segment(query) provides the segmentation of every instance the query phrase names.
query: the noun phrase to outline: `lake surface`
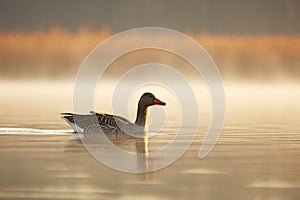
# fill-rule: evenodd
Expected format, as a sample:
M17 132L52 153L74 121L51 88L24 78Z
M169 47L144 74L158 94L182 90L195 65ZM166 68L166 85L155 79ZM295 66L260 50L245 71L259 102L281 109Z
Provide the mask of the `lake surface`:
M0 199L231 199L247 199L251 200L268 199L274 200L285 199L300 199L300 110L299 106L300 94L300 85L296 83L280 84L225 84L227 113L224 127L221 137L211 153L203 159L198 158L199 149L208 126L200 123L196 138L193 143L183 156L170 166L155 172L140 174L133 174L120 172L105 166L90 155L80 140L72 139L72 132L64 121L59 119L59 112L72 111L72 84L63 85L48 83L39 84L33 83L20 84L16 83L1 83L1 90L6 94L1 98L0 133ZM173 139L178 127L174 126L164 130L158 135L150 138L148 142L149 150L165 145ZM181 134L191 134L188 127L184 127ZM205 122L209 121L209 114L201 117ZM124 144L131 148L131 143Z

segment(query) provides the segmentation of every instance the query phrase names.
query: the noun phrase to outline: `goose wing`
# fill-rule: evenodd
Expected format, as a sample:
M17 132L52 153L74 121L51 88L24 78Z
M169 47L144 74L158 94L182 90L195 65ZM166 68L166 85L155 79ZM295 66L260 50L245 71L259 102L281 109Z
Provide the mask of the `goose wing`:
M62 113L62 119L66 120L76 132L81 132L88 127L90 126L97 125L101 127L103 131L117 131L119 130L121 126L129 125L134 124L125 118L116 115L106 114L107 113L89 112L92 113L87 115L68 113ZM77 126L83 130L79 130L79 129L75 127Z

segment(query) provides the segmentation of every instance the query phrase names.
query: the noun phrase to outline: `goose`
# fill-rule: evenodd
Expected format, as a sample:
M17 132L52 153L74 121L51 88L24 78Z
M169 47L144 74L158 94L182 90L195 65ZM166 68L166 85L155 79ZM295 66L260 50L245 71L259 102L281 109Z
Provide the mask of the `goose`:
M83 114L65 113L61 113L61 118L67 122L72 128L75 132L80 133L84 133L84 130L90 127L95 125L101 129L105 134L110 133L126 133L130 135L134 134L139 134L144 132L148 111L148 106L159 105L164 106L167 104L155 97L152 93L146 92L141 97L138 103L137 113L135 123L130 122L129 120L121 116L102 113L91 111L90 114Z

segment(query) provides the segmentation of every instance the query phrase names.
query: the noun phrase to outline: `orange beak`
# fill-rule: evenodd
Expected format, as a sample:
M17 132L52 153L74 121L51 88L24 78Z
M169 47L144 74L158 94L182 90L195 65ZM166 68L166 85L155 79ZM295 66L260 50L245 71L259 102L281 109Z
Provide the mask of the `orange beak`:
M160 100L156 98L154 100L154 104L162 105L165 106L166 104L167 103L163 102Z

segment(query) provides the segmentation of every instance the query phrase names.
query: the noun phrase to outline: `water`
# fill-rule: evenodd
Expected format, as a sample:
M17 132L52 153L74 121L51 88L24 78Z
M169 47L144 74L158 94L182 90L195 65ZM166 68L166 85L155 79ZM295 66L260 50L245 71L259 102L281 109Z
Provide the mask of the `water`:
M90 155L80 141L72 139L71 132L66 124L58 118L59 111L68 111L71 92L67 94L63 92L54 99L49 96L59 93L49 89L49 94L38 91L31 91L31 95L44 94L42 103L32 104L14 107L17 100L9 103L9 97L2 98L1 103L2 107L0 137L0 199L7 199L173 199L247 199L251 200L268 199L300 199L300 157L299 110L298 103L300 99L299 85L291 84L283 86L273 85L257 85L253 84L241 86L231 85L226 87L227 101L227 111L226 122L220 139L211 153L206 158L199 160L198 154L207 126L200 126L195 141L180 159L167 168L155 172L143 174L132 174L119 172L109 168L100 163ZM149 139L149 150L155 149L168 143L174 136L177 127L172 127ZM184 127L183 134L190 134L188 127ZM30 98L24 95L23 102L30 102ZM16 97L22 94L16 94L9 90ZM9 114L11 118L4 117ZM46 107L41 105L51 105Z

